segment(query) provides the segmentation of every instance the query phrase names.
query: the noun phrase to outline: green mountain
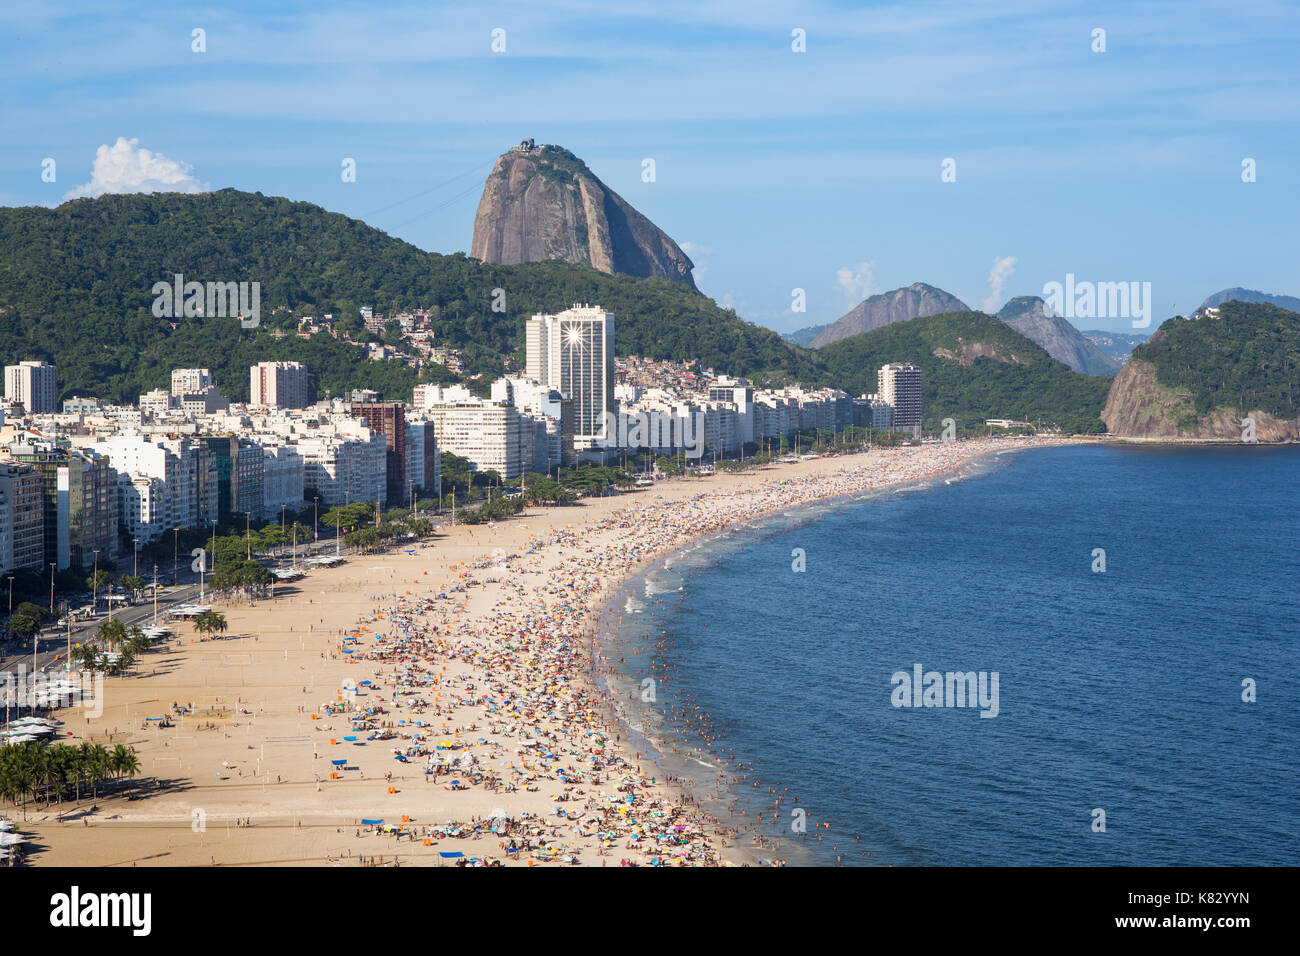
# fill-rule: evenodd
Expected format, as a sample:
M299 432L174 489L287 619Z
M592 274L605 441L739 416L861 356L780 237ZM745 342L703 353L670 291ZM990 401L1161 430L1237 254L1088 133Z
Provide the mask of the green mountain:
M1260 441L1292 441L1300 439L1300 314L1273 305L1229 300L1218 306L1218 314L1170 318L1146 342L1138 347L1112 384L1103 414L1109 430L1119 436L1167 440L1190 439L1240 441L1245 417L1255 419L1255 437Z
M322 334L298 339L296 314L336 315L341 333L367 340L357 309L367 304L388 315L419 307L434 311L434 343L463 350L467 375L498 376L507 357L521 362L525 317L535 312L553 312L577 302L597 303L615 313L617 352L678 360L692 359L773 385L815 379L821 364L770 330L739 320L732 311L667 278L608 275L589 267L557 261L510 266L479 263L463 255L431 254L360 222L307 203L227 189L207 194L110 195L68 202L56 208L0 208L0 349L9 360L42 359L56 363L61 398L74 393L133 403L141 392L170 385L170 368L210 367L221 390L235 400L248 397L248 366L262 360L299 360L308 365L320 395L342 395L345 389L367 387L406 401L418 375L402 361L369 361L363 348ZM245 330L235 318L157 318L152 311L155 282L170 282L177 272L192 282L260 282L261 325ZM418 380L443 381L455 377L435 365Z
M810 347L819 348L850 336L916 317L967 310L965 303L943 290L919 281L907 287L869 297L818 333Z
M876 392L876 369L891 362L911 363L921 367L925 429L938 431L944 418L952 418L961 427L981 424L986 418L1008 418L1058 426L1067 431L1093 433L1105 430L1099 417L1110 379L1073 372L1042 348L995 317L976 311L959 311L897 322L825 345L816 353L826 366L829 380L853 394Z

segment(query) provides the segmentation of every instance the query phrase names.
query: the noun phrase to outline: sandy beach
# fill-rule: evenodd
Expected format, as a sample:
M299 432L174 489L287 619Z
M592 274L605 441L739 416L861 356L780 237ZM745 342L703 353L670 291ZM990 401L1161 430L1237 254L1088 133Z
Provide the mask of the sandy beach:
M117 795L51 807L3 808L38 846L29 861L38 866L452 865L473 858L492 865L706 865L754 863L780 854L755 842L745 821L715 819L699 809L630 744L611 701L598 691L593 676L605 665L592 655L598 609L629 575L696 539L800 504L933 479L999 452L1064 443L1058 439L988 439L818 458L738 473L671 481L570 506L538 508L496 525L461 526L387 554L351 556L253 603L217 603L230 624L225 638L204 640L185 623L171 623L178 636L142 658L128 677L105 679L102 715L92 720L79 707L58 711L62 742L126 743L138 753L142 779L160 782L136 800Z

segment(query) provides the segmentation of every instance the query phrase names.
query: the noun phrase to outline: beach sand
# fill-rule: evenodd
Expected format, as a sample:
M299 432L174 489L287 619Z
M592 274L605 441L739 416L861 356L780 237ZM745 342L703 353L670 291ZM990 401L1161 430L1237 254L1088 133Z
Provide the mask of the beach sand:
M997 452L1062 443L1056 439L963 442L848 454L696 479L681 479L563 507L537 508L495 525L459 526L390 554L349 556L342 566L321 569L255 603L217 602L230 624L225 638L204 640L184 623L171 624L179 636L141 658L130 676L105 679L101 715L89 720L81 707L59 711L62 742L128 743L141 759L141 780L161 779L162 786L133 801L117 795L50 807L5 808L40 848L29 860L36 865L394 865L447 865L446 852L516 865L581 865L746 863L780 854L755 845L740 821L714 821L668 784L654 765L630 748L610 702L595 690L594 630L598 609L629 575L702 536L809 501L933 479ZM382 708L360 730L349 719L367 708ZM387 834L361 820L381 819L403 833ZM426 774L429 757L458 763ZM412 749L405 763L395 759L393 748ZM169 715L174 727L145 722Z

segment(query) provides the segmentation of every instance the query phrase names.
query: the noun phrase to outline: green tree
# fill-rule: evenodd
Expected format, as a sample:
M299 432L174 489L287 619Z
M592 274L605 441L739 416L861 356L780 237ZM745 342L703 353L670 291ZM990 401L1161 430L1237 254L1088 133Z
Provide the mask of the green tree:
M141 577L134 575L126 575L119 579L120 586L127 590L131 595L132 601L138 600L139 592L146 586L145 580Z
M12 633L23 638L30 638L40 630L39 622L29 616L15 613L9 620L6 628Z
M113 648L126 640L127 630L119 618L102 622L97 629L96 638L101 645Z
M193 623L196 630L200 633L205 635L224 633L227 629L227 623L225 615L210 609L201 612L196 616Z

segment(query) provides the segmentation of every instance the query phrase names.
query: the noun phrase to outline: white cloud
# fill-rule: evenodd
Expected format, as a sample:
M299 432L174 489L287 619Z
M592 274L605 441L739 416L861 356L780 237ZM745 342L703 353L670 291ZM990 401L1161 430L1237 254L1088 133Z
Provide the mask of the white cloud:
M196 179L189 164L170 159L161 154L139 147L139 140L120 137L113 146L102 145L97 149L90 182L69 191L64 196L65 200L109 194L171 192L194 193L210 191L211 186Z
M845 296L851 306L856 305L870 294L874 281L874 273L875 261L859 263L856 268L842 267L836 271L837 284Z
M983 311L992 314L1001 304L1004 283L1014 271L1017 261L1015 257L1008 256L996 258L988 277L990 293L983 303Z

